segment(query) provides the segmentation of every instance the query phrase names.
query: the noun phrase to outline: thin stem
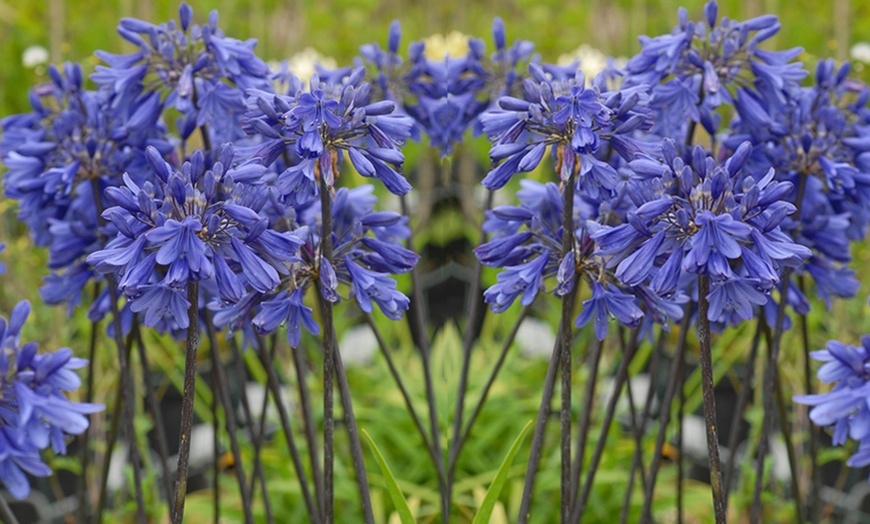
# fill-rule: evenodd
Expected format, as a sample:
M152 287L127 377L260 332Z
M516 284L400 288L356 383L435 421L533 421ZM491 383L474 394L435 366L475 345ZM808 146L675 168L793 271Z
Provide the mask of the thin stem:
M339 393L344 412L345 425L347 429L350 441L352 460L357 480L365 520L367 524L374 524L374 518L369 486L358 428L353 408L351 395L348 380L338 347L334 354L336 374L338 381ZM335 338L335 332L332 337Z
M571 406L572 397L571 393L572 371L571 338L573 323L574 298L576 294L573 290L562 297L562 314L559 333L561 341L561 399L560 422L561 450L561 524L567 524L571 511L571 423L572 419ZM572 252L575 232L573 211L574 205L575 180L573 172L565 183L562 226L562 257Z
M797 461L794 445L789 427L787 426L788 416L782 388L782 383L778 381L776 385L776 400L778 413L782 431L783 438L785 443L789 465L792 494L792 498L794 505L796 522L800 523L805 521L803 513L803 505L799 487Z
M819 427L814 424L810 424L808 444L809 448L810 472L810 491L808 521L813 522L819 522L821 475L817 457L818 451ZM802 346L804 380L805 386L805 394L813 394L813 377L810 364L810 349L808 324L806 315L800 314L799 316ZM806 287L804 275L798 275L798 287L802 294L806 295Z
M85 429L80 438L81 452L80 451L81 471L81 480L78 485L78 491L77 495L78 499L77 518L79 522L85 522L87 517L90 500L88 496L88 480L87 473L90 460L89 445L90 426ZM95 321L91 323L91 329L88 356L88 363L86 381L85 402L90 404L93 400L93 389L95 358L99 327L99 321ZM99 295L99 283L94 283L94 301Z
M729 452L724 473L724 484L725 490L724 494L726 507L728 503L728 499L732 485L741 423L743 419L745 408L749 398L761 337L763 322L761 316L757 322L757 326L754 334L745 372L740 381L741 387L729 432L728 447Z
M448 498L452 490L452 486L455 473L455 468L465 437L462 430L465 399L467 392L470 367L471 350L475 339L475 333L480 307L482 264L475 256L474 261L474 271L468 294L466 316L468 320L463 338L463 359L459 379L457 400L455 409L448 462ZM487 237L484 227L484 220L482 219L479 226L479 245L485 243ZM494 194L492 190L487 190L486 202L484 208L484 213L492 207ZM469 432L471 428L470 423L465 426Z
M677 514L677 524L683 524L683 495L684 475L683 452L684 411L685 407L685 373L681 373L679 379L679 384L678 388L679 394L679 399L677 415L677 433L676 437L677 457L677 492L676 496Z
M601 358L603 341L599 341L596 336L592 343L592 350L589 356L591 363L587 362L589 372L584 393L584 402L578 423L578 438L576 446L577 454L574 460L571 475L571 506L575 505L579 493L581 472L585 458L586 444L590 431L598 374Z
M251 495L246 482L246 476L244 471L243 460L239 443L235 414L228 391L228 387L215 331L210 312L206 310L204 316L212 361L212 372L215 389L215 406L218 398L223 407L226 429L229 434L234 461L234 468L239 486L240 493L246 524L254 524ZM217 418L217 411L215 407L215 418Z
M183 523L184 507L187 490L190 452L190 440L194 414L195 387L199 336L199 312L198 301L199 295L197 282L188 282L188 323L185 347L185 373L184 378L177 472L176 479L174 507L172 515L172 524L179 524Z
M704 408L711 487L715 515L717 524L726 523L727 517L722 487L721 469L716 414L711 346L710 321L708 317L709 305L708 299L709 289L709 277L705 275L698 275L698 330L699 356L701 371L701 380Z
M639 427L639 431L641 435L645 429L651 413L658 373L659 368L662 360L661 355L665 339L665 330L661 330L654 348L652 358L649 369L649 374L650 380L647 388L644 406ZM622 512L619 523L624 524L627 520L633 489L634 476L638 468L643 469L642 450L641 446L636 446L632 461L628 484L623 504ZM646 481L642 481L644 491L647 485ZM643 470L641 474L643 477Z
M333 396L334 380L334 369L336 345L333 335L333 319L332 304L327 300L319 300L321 312L321 319L323 331L323 398L324 420L324 487L323 512L325 524L333 524L334 520L334 402ZM327 186L325 181L321 179L320 195L321 205L321 256L328 261L332 262L332 232L331 199L330 190ZM321 283L318 279L316 288L322 297Z
M252 504L255 499L256 481L259 480L263 491L263 502L265 515L268 523L273 523L270 499L266 486L266 481L262 466L262 461L260 456L263 433L262 429L264 422L260 423L261 431L255 432L257 427L254 422L246 387L242 383L241 392L241 402L246 426L249 426L249 431L254 449L254 470L249 489L251 496ZM240 380L244 380L246 372L242 356L234 338L230 338L230 345L237 374ZM265 417L268 400L268 393L264 393L263 398L263 406L260 416Z
M760 522L762 512L761 491L763 486L764 464L767 452L768 438L771 431L775 383L778 379L777 364L784 324L785 311L789 286L791 278L791 268L786 268L783 272L782 285L773 338L769 342L769 352L768 363L765 370L763 391L764 413L760 438L757 451L756 476L749 522L754 523Z
M266 350L264 339L258 335L258 351L263 367L267 374L267 383L274 399L283 431L287 442L291 457L310 519L315 524L319 524L322 520L320 514L317 510L312 498L302 460L295 442L288 412L284 402L281 388L270 352ZM261 428L261 439L263 430L262 423Z
M669 380L660 409L659 420L659 429L657 434L652 463L645 491L644 502L641 518L641 523L652 523L652 504L656 481L662 457L661 451L664 445L671 413L671 407L679 382L679 378L683 372L683 364L689 328L692 316L692 305L690 302L685 308L680 330L680 335L668 375Z
M219 436L218 395L216 391L213 394L211 407L212 411L213 449L213 487L212 491L213 509L213 520L214 524L219 524L220 520L220 492L219 488L220 474L220 470L219 451L220 447ZM214 353L214 347L210 348ZM217 386L215 383L215 390Z
M560 357L561 339L557 339L552 352L545 379L533 434L528 464L524 480L523 490L518 519L518 524L526 524L529 517L531 498L543 447L546 423L549 417L552 399Z
M294 366L297 378L297 387L299 394L302 413L305 424L304 429L314 484L315 500L318 507L322 512L323 498L323 478L320 467L315 423L311 405L310 394L305 380L306 362L304 348L300 347L290 349L294 359Z
M638 421L637 412L630 379L627 379L625 383L627 397L632 431L635 437L635 449L642 449L643 430L643 426L639 425ZM642 461L639 465L640 469L640 475L641 485L645 488L646 482L646 472Z
M107 496L107 486L108 478L114 447L118 437L120 416L124 402L124 396L119 394L116 398L111 420L108 438L106 444L106 453L103 459L99 487L99 493L96 510L94 514L93 522L97 524L102 524L102 515L105 507Z
M118 295L114 275L106 275L108 286L112 317L113 333L119 356L120 377L119 381L121 394L130 401L123 403L125 429L130 440L129 460L133 471L137 509L137 522L144 524L146 519L141 473L141 462L136 435L134 422L135 408L132 378L129 362L131 340L124 341L118 303ZM99 185L99 179L93 179L90 184L98 223L101 227L105 222L102 216L103 207ZM102 507L98 513L98 520L102 516ZM104 493L106 487L101 487Z
M484 387L479 399L471 413L467 422L455 446L457 458L464 444L470 435L471 430L485 403L498 374L506 359L509 350L521 326L523 321L529 313L529 308L524 306L515 322L513 327L503 342L501 351L495 365L490 374ZM453 461L451 467L455 468L457 461ZM452 469L448 475L453 476Z
M622 387L628 379L629 365L635 354L638 343L636 331L632 331L628 347L620 362L615 379L613 392L608 401L600 434L589 465L586 470L586 476L582 486L582 491L573 508L571 515L571 522L581 522L593 484L595 475L600 462L616 410L617 404L622 391Z
M172 482L169 463L169 454L164 422L156 396L156 389L153 381L153 377L139 328L138 319L134 318L133 329L134 339L143 374L146 397L146 401L154 423L154 430L157 435L157 450L161 463L162 483L161 483L166 501L169 506L169 513L171 516L172 504Z
M19 522L15 516L11 508L6 500L4 496L0 495L0 517L2 517L2 521L8 524L19 524Z
M135 495L137 507L137 522L145 524L146 517L141 475L141 463L135 429L134 421L135 401L129 359L129 352L130 340L125 343L123 339L119 308L117 303L118 297L114 277L107 275L112 311L113 332L118 351L119 358L121 390L123 394L130 401L123 403L124 411L123 415L125 426L129 441L129 459L133 472Z
M402 396L408 412L411 416L417 430L423 440L434 466L437 462L436 453L432 444L429 440L427 431L414 406L409 393L400 375L392 358L391 351L372 317L370 313L365 313L364 317L374 334L380 350L387 362L390 373L398 387Z
M430 350L428 336L425 325L425 313L423 301L423 289L419 282L419 272L416 265L411 268L411 278L413 291L411 295L411 307L409 313L409 322L412 318L418 334L418 341L421 351L426 395L429 411L430 428L436 459L436 467L439 472L439 490L442 506L442 520L445 524L449 521L450 507L450 487L447 478L441 445L439 423L430 363ZM406 197L403 195L400 200L403 215L408 216L409 210ZM413 251L413 232L406 238L406 246ZM457 403L462 403L461 396Z

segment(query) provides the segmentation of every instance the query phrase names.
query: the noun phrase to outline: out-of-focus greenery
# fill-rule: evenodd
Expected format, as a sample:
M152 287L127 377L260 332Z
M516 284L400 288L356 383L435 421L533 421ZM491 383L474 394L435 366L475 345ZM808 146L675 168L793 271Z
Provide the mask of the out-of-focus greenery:
M545 60L553 60L586 42L611 55L629 56L638 50L636 35L667 32L675 22L677 6L686 4L694 18L700 18L703 2L670 0L591 0L583 3L548 0L414 2L404 0L221 0L213 2L191 2L199 19L212 7L220 10L223 30L234 37L259 39L258 53L267 60L283 60L310 46L341 64L350 62L363 42L384 41L389 23L396 17L403 23L403 47L413 40L454 30L481 37L491 46L489 33L492 16L503 17L510 37L532 40ZM43 65L29 70L22 65L22 52L35 44L49 49L53 62L80 59L90 71L97 62L91 53L98 48L119 53L131 47L113 31L120 17L133 15L156 23L177 15L176 0L47 0L39 2L0 0L0 116L27 110L27 88L46 77ZM514 437L537 410L547 361L523 356L513 348L459 462L455 493L457 522L470 521ZM389 463L420 522L436 522L438 497L435 473L382 359L377 354L371 364L348 369L357 416ZM723 0L719 13L739 19L770 12L779 15L784 29L767 48L805 47L804 61L811 69L816 59L831 56L846 58L851 44L870 39L870 2L843 0ZM80 356L85 356L90 326L81 308L68 318L64 309L42 306L37 290L45 273L46 252L34 248L15 220L14 203L0 199L0 238L10 244L1 256L9 271L0 281L0 311L8 312L19 299L30 299L35 306L24 335L48 348L72 346ZM870 329L866 296L870 279L870 248L856 248L855 266L864 285L856 300L835 303L830 313L817 301L810 319L811 347L821 347L829 337L853 342ZM633 450L633 438L618 424L614 424L586 513L588 522L610 522L620 511ZM456 326L448 325L434 335L433 359L443 447L450 434L462 339ZM283 438L278 434L263 450L274 514L282 522L302 522L304 509ZM503 339L519 313L516 308L501 316L488 315L472 363L469 403L475 402ZM421 366L405 323L376 318L391 346L420 413L426 413ZM536 490L532 522L555 522L559 481L557 427L551 424ZM358 522L358 499L344 430L337 431L336 490L340 522ZM714 356L719 380L737 381L735 363L746 360L752 325L718 335ZM182 382L183 352L173 341L150 334L146 339L152 364L176 387ZM529 443L523 445L493 516L493 522L512 522L517 514ZM803 360L797 335L789 333L784 340L780 370L786 396L803 392ZM117 374L112 341L102 335L98 352L95 400L113 403ZM687 480L684 502L691 522L711 521L708 486ZM663 521L674 520L676 469L667 463L660 474L656 512ZM366 453L377 522L389 522L394 509L372 456ZM417 240L438 243L445 234L476 240L476 225L444 214L435 235ZM228 471L221 478L222 509L227 520L241 519L235 477ZM205 490L190 495L187 514L190 522L211 522L211 491ZM576 343L575 420L588 372L583 365L589 335L586 329ZM769 521L790 521L792 507L773 491L769 495ZM360 321L355 304L345 303L336 312L339 333ZM752 497L748 467L742 489L731 499L732 511L744 511ZM687 412L700 407L700 388L697 373L686 380ZM558 303L551 297L536 305L535 315L556 326ZM793 415L796 446L805 449L806 410L797 408ZM196 413L209 422L211 393L200 380ZM152 474L146 479L152 514L160 516L166 508L153 499L158 487ZM612 371L621 355L612 341L605 349L603 369ZM285 345L279 352L281 372L291 385L294 376ZM118 494L112 516L120 522L132 515L132 506L121 504ZM309 358L317 370L320 358L316 339L305 337ZM642 497L636 481L629 522L638 519ZM485 159L486 142L477 138L464 151ZM139 404L137 428L142 439L150 424ZM410 145L409 170L422 158L422 146ZM95 435L107 428L109 412L94 417ZM595 416L588 449L596 443L601 425L599 412ZM644 457L654 454L654 432L644 440ZM318 373L308 381L314 399L320 399ZM632 367L636 372L650 356L647 344ZM249 370L263 383L262 368L249 357ZM249 475L252 444L241 442ZM297 441L304 444L299 417L294 417ZM747 417L758 422L763 414L757 407ZM202 351L201 365L207 369L208 343ZM868 79L868 71L856 66L856 76ZM74 460L54 464L74 468ZM494 272L487 272L484 280L494 281ZM104 449L97 443L98 462Z
M268 60L282 60L310 46L342 63L350 62L361 44L374 41L384 42L389 23L394 19L402 21L404 44L437 33L457 31L483 38L491 46L490 28L493 16L504 18L510 40L520 38L533 41L544 59L552 61L586 43L611 55L630 55L638 51L637 35L666 33L675 24L677 7L685 4L694 18L701 18L703 0L590 0L583 2L544 0L415 2L407 0L194 0L190 2L198 17L205 17L207 10L218 8L225 33L241 38L257 38L259 55ZM49 50L52 62L82 61L88 69L97 63L92 50L122 51L131 47L113 32L120 17L131 16L157 22L177 17L178 2L174 0L0 0L0 115L27 109L26 89L45 69L29 70L22 66L22 53L28 46L39 45ZM721 0L719 12L736 20L771 12L779 15L783 28L771 45L805 47L808 61L827 56L847 58L849 45L870 38L870 2L843 0Z

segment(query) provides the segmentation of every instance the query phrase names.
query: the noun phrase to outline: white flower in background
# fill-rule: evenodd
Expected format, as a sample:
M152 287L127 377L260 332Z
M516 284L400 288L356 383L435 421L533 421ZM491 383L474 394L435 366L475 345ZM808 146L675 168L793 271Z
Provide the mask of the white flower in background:
M457 31L453 31L447 35L437 34L432 35L424 40L424 55L428 60L439 61L448 58L457 58L466 56L469 51L469 36Z
M853 60L865 63L870 63L870 43L866 42L858 42L851 47L850 52L850 56Z
M287 60L281 62L275 61L269 61L267 64L271 71L279 76L275 82L276 91L283 92L287 87L282 80L286 80L286 77L282 79L283 73L290 72L300 80L305 91L309 89L310 85L309 81L312 75L317 72L317 66L329 69L333 69L337 67L337 63L334 58L323 55L313 48L308 47L292 56Z
M579 47L570 53L560 55L557 61L557 65L566 66L578 61L580 62L580 68L583 72L588 82L607 67L609 57L599 50L587 44L583 44ZM623 67L627 62L626 57L619 57L614 59L614 65L618 68Z
M316 71L316 65L329 69L333 69L337 67L336 59L322 55L315 48L308 47L294 55L288 60L288 67L291 72L306 84L310 78Z
M47 49L41 46L34 45L26 48L22 54L22 63L24 67L31 69L49 62L49 53Z

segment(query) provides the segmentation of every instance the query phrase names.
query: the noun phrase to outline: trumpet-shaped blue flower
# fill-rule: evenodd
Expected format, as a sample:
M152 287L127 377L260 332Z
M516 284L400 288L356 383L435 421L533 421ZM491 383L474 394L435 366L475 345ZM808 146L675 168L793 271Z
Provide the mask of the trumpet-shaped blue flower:
M578 187L592 198L609 197L615 189L619 179L615 167L596 156L603 144L607 144L616 152L630 160L641 147L629 137L634 131L651 126L650 114L646 107L647 97L644 86L629 90L601 92L598 85L587 87L584 74L578 69L573 76L566 76L563 71L554 76L552 68L545 69L535 64L529 64L529 77L523 83L523 99L505 95L497 101L497 109L489 110L481 116L482 129L493 142L490 152L491 160L500 163L487 174L482 183L489 189L498 189L504 186L515 173L532 171L538 166L549 149L555 160L555 169L564 182L575 173Z
M413 122L408 116L397 113L395 103L387 100L371 103L369 83L362 82L365 72L363 68L356 68L335 83L323 82L317 74L311 78L311 92L298 91L290 95L277 95L267 91L251 90L247 103L248 108L245 126L248 132L262 136L266 142L254 155L265 165L272 164L289 145L298 159L296 163L287 166L278 176L276 185L284 196L292 197L297 205L301 205L318 193L321 179L332 188L345 152L356 170L363 176L380 179L391 193L404 195L412 188L399 172L404 161L401 146L411 133Z
M842 445L850 438L859 444L859 449L846 463L851 467L863 467L870 464L870 410L866 399L870 393L870 337L864 335L861 339L861 346L848 345L834 340L828 342L826 349L810 353L812 358L823 363L817 373L819 380L834 385L828 393L794 396L794 402L811 406L810 418L817 426L833 426L833 444Z
M115 225L119 233L105 248L89 256L88 260L99 272L117 274L119 288L126 296L133 312L144 312L146 325L153 326L162 320L183 329L188 326L187 309L191 306L185 293L189 283L203 281L214 282L217 293L216 301L229 305L240 301L248 288L260 293L267 293L279 286L281 274L288 275L297 259L296 253L304 241L290 232L278 232L269 227L269 220L262 213L267 199L263 187L234 182L235 173L245 174L252 164L236 164L232 146L228 145L222 149L219 160L206 170L205 157L199 150L176 172L152 149L148 149L148 158L159 182L156 186L148 182L140 187L127 177L125 186L107 191L107 196L115 205L104 212L103 217ZM262 172L266 169L253 163L255 170Z
M87 366L87 361L72 357L71 349L63 348L53 352L39 354L36 342L21 343L20 331L30 311L30 304L23 300L14 309L8 322L0 317L0 482L15 498L25 499L30 491L30 484L26 474L42 477L51 475L51 469L42 461L41 452L50 446L55 454L66 454L66 436L82 434L89 426L87 415L103 410L105 406L70 401L65 393L77 390L82 383L74 370Z

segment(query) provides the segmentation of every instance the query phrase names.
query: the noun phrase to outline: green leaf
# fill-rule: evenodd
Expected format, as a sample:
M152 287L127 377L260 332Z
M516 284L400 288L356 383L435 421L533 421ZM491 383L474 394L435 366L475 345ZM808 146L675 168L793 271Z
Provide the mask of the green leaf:
M488 524L495 505L505 484L513 461L528 431L532 425L532 420L529 420L515 440L508 453L498 470L492 483L488 489L481 505L473 521L473 524Z
M416 522L405 498L394 476L380 451L368 433L365 429L361 429L361 433L370 447L373 454L386 481L389 494L398 512L402 524L415 524Z

